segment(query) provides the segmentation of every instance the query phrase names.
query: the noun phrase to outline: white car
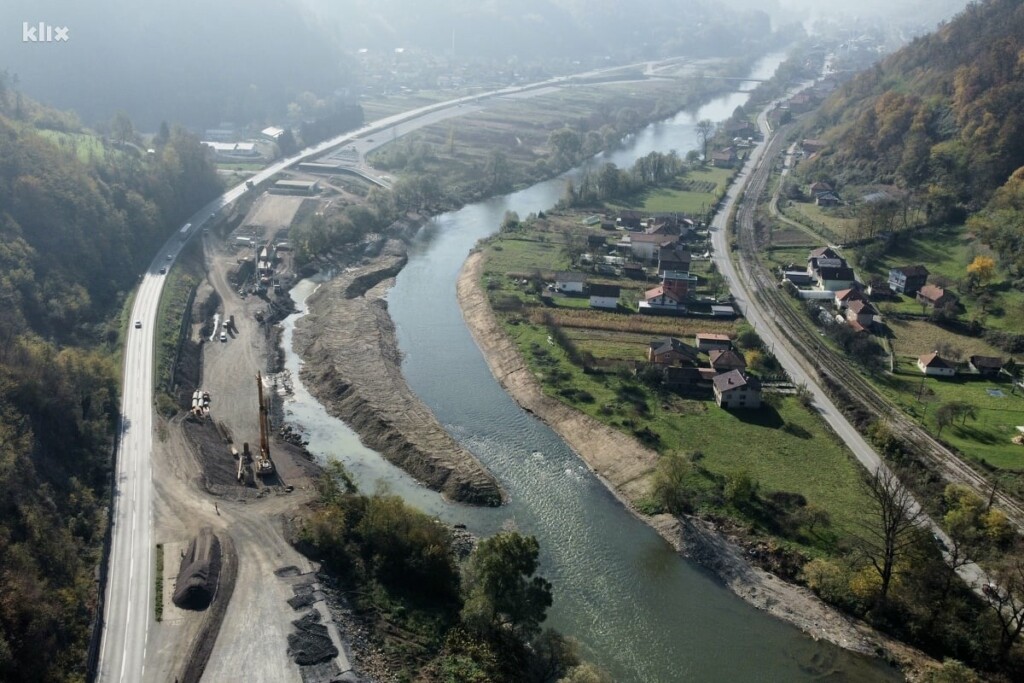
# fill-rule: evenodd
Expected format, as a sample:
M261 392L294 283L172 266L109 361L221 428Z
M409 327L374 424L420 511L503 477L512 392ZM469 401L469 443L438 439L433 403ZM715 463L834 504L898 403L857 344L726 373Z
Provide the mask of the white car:
M222 331L219 338L221 342L226 342L227 340L227 334L223 332Z
M140 320L136 320L134 324L134 327L137 329L141 329L142 327L142 321Z

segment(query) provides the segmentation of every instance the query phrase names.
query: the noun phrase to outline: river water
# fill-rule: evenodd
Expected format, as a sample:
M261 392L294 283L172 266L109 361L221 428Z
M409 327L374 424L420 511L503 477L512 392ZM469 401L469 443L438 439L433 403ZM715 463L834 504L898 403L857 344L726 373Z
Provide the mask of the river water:
M509 495L509 504L493 510L448 504L364 446L343 423L329 416L298 381L300 361L290 348L296 314L285 321L286 366L295 378L295 398L286 405L287 418L306 432L312 453L343 461L364 492L383 487L451 523L463 523L482 536L510 527L539 538L543 575L553 583L555 603L547 623L580 641L584 655L623 682L726 681L862 681L899 680L899 676L882 664L807 637L798 630L749 606L698 566L682 558L649 527L628 512L553 431L518 407L495 381L463 321L455 295L455 282L463 261L474 243L496 231L506 210L526 214L550 208L564 191L565 176L436 217L425 227L411 249L409 261L388 298L404 358L403 371L408 382L446 428L494 474ZM698 146L694 123L702 119L724 120L749 97L740 91L648 127L593 163L627 166L647 152L675 149L681 154ZM784 56L775 54L759 62L750 77L769 77ZM300 307L316 283L307 279L291 292Z

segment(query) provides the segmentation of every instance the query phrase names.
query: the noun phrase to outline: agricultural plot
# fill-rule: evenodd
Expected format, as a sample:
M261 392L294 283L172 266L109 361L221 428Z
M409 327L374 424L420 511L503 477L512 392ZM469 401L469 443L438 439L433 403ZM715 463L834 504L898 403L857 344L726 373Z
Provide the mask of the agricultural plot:
M893 336L891 341L895 355L913 359L941 348L951 347L960 351L962 359L973 355L979 355L1001 357L1009 357L1006 353L992 346L981 338L958 334L925 320L910 320L887 318L886 322Z

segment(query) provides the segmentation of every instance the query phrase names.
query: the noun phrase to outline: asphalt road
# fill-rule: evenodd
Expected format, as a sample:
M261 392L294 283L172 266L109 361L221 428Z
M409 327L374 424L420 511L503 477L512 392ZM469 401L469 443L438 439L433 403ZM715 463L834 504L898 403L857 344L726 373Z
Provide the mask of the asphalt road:
M154 396L153 389L154 324L165 277L158 272L162 266L170 267L184 245L176 233L162 248L143 277L132 310L132 321L142 321L142 329L130 328L126 343L123 377L120 440L117 448L111 549L103 609L103 620L97 680L136 683L145 679L145 663L149 628L153 621L152 600L154 555L151 464ZM386 117L311 147L271 165L248 180L257 185L289 167L321 155L341 145L356 142L360 156L379 145L451 115L472 112L466 105L538 88L571 83L575 79L625 67L615 67L462 97ZM205 205L188 220L193 226L192 238L212 216L250 190L246 184L239 184Z
M763 184L773 162L771 158L762 158L772 139L765 109L758 117L758 124L766 139L755 147L736 180L729 189L723 204L711 225L713 260L720 273L726 278L738 309L754 328L766 346L770 348L795 385L804 385L812 394L814 407L869 473L887 469L879 455L829 398L819 382L816 372L780 331L778 322L770 310L764 309L753 295L754 280L740 271L730 257L727 241L726 226L729 218L748 185L758 186L758 179ZM990 580L983 570L973 562L957 568L957 573L977 594L982 595L981 586ZM947 548L952 546L950 539L934 521L922 512L921 523ZM743 202L755 202L757 197L751 196ZM736 230L746 229L738 223ZM948 553L943 550L944 555L949 559Z

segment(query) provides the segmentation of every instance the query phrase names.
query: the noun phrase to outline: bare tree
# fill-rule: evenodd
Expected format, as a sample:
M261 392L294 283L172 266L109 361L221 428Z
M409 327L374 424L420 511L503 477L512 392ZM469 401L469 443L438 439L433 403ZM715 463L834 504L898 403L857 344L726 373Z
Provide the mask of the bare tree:
M905 488L893 472L880 467L870 478L864 480L864 488L872 503L873 513L871 519L862 523L862 533L859 540L859 549L868 559L879 575L881 582L876 608L885 606L897 564L914 542L914 531L918 528L923 514L909 490Z
M705 162L708 160L708 145L713 136L715 128L714 124L711 120L705 119L700 121L696 125L696 131L702 145L703 151L703 158Z
M987 604L991 608L1000 627L1000 643L999 652L1001 657L1006 657L1024 629L1024 558L1017 556L1005 564L996 575L996 585L988 584L982 588Z

